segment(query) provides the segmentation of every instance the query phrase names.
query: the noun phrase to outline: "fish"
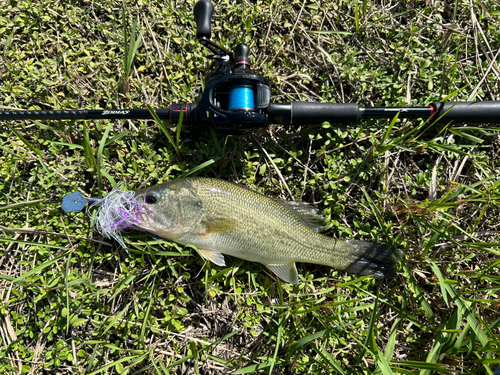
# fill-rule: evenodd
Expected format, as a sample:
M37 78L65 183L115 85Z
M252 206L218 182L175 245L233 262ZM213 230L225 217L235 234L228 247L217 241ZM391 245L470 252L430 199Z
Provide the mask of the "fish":
M144 206L134 227L151 234L184 245L194 245L204 258L219 266L225 266L225 255L233 256L247 261L260 262L285 282L295 284L300 281L296 266L297 262L325 265L346 272L361 275L371 275L378 279L388 279L395 278L397 274L393 266L401 260L402 252L391 246L351 239L337 239L321 234L322 218L318 210L307 204L270 198L241 185L220 179L205 177L186 177L172 180L168 182L136 191L136 199L143 202Z

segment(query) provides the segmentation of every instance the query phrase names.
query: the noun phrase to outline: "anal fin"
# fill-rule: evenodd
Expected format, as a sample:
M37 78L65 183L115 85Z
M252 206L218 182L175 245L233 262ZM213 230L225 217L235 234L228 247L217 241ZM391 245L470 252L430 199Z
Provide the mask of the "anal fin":
M219 252L214 250L204 249L198 249L204 258L210 261L219 266L225 266L225 262L223 254Z
M286 264L266 264L266 266L285 282L295 284L299 283L298 275L295 263L290 263Z

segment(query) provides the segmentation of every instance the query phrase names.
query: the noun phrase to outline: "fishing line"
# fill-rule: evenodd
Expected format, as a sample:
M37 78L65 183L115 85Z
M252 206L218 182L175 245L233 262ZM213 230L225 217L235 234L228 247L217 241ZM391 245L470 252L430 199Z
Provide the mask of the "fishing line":
M251 85L239 85L232 88L229 93L229 104L228 106L230 111L251 111L255 110L255 102L254 91Z

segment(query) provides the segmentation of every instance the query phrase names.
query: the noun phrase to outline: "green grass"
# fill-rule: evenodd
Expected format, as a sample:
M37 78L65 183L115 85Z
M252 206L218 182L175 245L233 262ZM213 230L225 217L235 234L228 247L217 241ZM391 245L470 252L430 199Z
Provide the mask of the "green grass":
M173 129L154 121L34 121L0 122L0 373L4 374L32 373L139 374L250 374L437 374L454 373L491 374L500 364L500 232L500 133L497 124L452 124L444 126L416 120L370 120L338 128L334 123L292 129L278 125L248 137L226 137L209 130ZM251 46L253 67L269 79L275 102L295 100L360 103L366 106L423 106L449 96L449 100L500 100L500 62L496 56L500 43L500 8L497 0L437 2L307 1L217 1L212 38L227 47L243 41ZM0 108L48 109L157 108L194 100L209 64L194 35L193 2L144 0L131 2L111 1L7 1L0 9ZM93 233L92 221L85 213L65 214L59 209L62 196L77 190L94 197L103 196L121 181L133 189L188 175L219 177L240 183L269 196L306 201L324 211L327 235L393 244L406 252L395 281L381 282L314 265L298 264L302 282L296 286L284 284L258 264L227 257L227 268L205 263L195 250L133 232L125 234L128 251Z

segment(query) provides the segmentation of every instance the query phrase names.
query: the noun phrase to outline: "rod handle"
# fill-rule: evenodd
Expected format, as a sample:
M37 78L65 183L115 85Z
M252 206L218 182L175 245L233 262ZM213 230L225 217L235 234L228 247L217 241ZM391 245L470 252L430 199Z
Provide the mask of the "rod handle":
M268 114L271 120L275 123L300 125L305 124L318 124L327 121L333 123L353 123L359 120L359 105L356 103L325 103L303 102L293 102L280 104L274 103L270 103L268 110Z
M197 31L196 36L202 45L204 40L210 40L211 36L211 20L214 8L212 3L208 0L200 0L195 4L194 11L194 17L197 27Z
M432 117L438 119L439 122L449 122L451 121L473 123L500 123L500 101L479 101L475 102L435 102L430 105L433 110Z

